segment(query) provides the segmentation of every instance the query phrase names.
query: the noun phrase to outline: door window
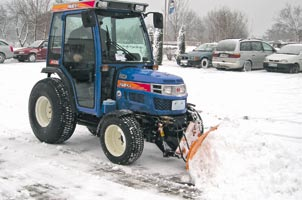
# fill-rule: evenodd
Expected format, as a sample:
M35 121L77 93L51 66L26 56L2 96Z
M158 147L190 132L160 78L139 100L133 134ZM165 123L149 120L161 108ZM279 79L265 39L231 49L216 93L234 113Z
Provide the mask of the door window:
M269 45L265 43L261 43L263 44L263 47L264 51L273 51L273 48Z
M261 42L251 42L251 45L252 51L263 51L262 47Z
M74 14L72 15L67 15L65 19L65 28L64 49L63 64L70 74L73 79L74 84L76 89L76 94L79 105L83 107L94 108L95 90L94 80L95 70L95 51L93 35L93 29L90 27L87 28L83 26L81 16L81 14Z

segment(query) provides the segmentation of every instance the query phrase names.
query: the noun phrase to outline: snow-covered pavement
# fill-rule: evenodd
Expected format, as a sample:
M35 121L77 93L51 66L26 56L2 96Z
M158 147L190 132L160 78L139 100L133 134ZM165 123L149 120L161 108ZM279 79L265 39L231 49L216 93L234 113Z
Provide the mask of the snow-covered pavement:
M218 71L211 69L182 68L177 66L174 62L165 61L159 70L182 76L186 82L189 95L189 102L194 103L201 112L206 128L220 123L219 129L211 134L191 164L190 176L197 186L193 187L176 183L190 181L189 173L186 172L183 161L173 158L163 158L160 152L155 145L146 142L144 152L137 162L130 166L120 166L111 164L104 155L101 149L98 138L91 135L85 127L78 126L73 136L64 145L50 145L41 143L36 139L31 130L28 119L27 108L29 94L34 84L40 79L46 77L39 72L45 66L45 62L29 63L18 63L10 59L0 66L0 200L13 199L136 199L176 199L191 198L212 200L221 199L302 199L302 78L302 74L289 74L269 73L262 70L247 73L241 72Z

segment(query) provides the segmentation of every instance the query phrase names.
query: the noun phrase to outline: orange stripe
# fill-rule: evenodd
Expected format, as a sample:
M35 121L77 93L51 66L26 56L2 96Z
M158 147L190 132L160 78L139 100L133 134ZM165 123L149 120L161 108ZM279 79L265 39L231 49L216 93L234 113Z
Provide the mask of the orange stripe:
M55 12L67 10L74 10L88 8L94 8L95 4L95 1L93 0L91 1L77 2L61 4L54 5L52 8L52 11Z
M150 92L151 90L151 86L150 84L135 82L130 81L118 80L118 82L117 86L121 88L127 88L136 90L140 90Z

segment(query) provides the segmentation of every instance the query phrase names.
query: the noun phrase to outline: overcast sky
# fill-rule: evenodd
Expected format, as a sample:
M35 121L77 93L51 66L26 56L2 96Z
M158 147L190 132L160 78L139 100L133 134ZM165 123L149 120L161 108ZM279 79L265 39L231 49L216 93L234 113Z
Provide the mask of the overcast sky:
M206 15L208 11L221 8L222 6L226 6L232 9L234 9L245 13L248 18L249 23L248 25L250 33L250 36L260 37L264 34L267 29L271 28L271 26L274 22L273 20L277 15L280 10L285 7L286 3L289 3L293 5L298 5L302 6L302 0L213 0L209 1L201 0L189 0L190 7L202 17ZM164 10L165 0L133 0L139 2L144 2L149 4L148 11L159 11L163 12Z

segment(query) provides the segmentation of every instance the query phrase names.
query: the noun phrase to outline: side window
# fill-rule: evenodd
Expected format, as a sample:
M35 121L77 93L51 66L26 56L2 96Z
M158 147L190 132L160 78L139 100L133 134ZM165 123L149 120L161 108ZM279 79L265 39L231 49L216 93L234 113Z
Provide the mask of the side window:
M55 66L59 65L59 59L61 58L61 54L62 36L62 22L61 18L62 14L60 13L55 13L53 16L52 25L51 27L49 41L50 41L49 45L48 56L48 61L47 65L50 66Z
M68 63L72 62L77 63L94 63L94 45L92 28L91 27L85 28L82 23L81 15L80 14L76 14L74 15L67 15L66 19L65 34L64 45L65 43L64 52L64 63Z
M262 47L261 42L251 42L252 51L263 51Z
M241 42L240 45L240 51L251 51L251 43L249 42Z
M263 44L263 47L264 51L273 51L273 48L269 45L265 43L261 43Z

